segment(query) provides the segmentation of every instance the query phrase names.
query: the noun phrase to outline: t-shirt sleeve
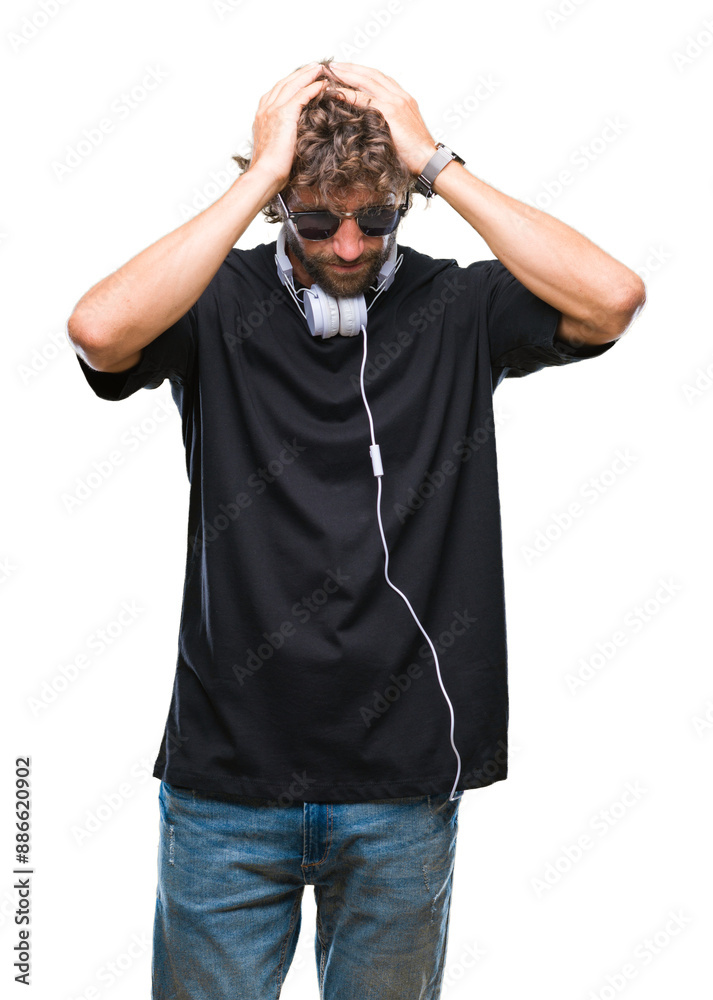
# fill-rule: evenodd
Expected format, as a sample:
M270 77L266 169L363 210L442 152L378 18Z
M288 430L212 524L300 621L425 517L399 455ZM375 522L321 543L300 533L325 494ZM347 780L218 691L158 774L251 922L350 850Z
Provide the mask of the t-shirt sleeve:
M498 259L482 262L484 268L487 327L494 387L505 378L521 377L550 366L562 365L600 356L613 347L617 340L598 345L584 345L576 347L557 337L556 330L561 312L534 294L513 275Z
M171 326L143 348L142 355L138 363L132 367L120 372L101 372L92 368L75 352L80 367L87 381L97 396L103 399L114 401L125 399L141 388L155 389L166 379L187 387L195 377L197 328L195 305Z

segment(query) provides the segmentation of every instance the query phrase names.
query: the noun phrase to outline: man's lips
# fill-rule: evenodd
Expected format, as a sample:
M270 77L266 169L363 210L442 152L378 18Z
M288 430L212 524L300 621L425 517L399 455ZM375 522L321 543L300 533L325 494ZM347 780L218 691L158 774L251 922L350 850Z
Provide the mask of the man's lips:
M339 270L349 271L357 269L363 265L364 261L363 261L348 265L342 265L334 263L330 265Z

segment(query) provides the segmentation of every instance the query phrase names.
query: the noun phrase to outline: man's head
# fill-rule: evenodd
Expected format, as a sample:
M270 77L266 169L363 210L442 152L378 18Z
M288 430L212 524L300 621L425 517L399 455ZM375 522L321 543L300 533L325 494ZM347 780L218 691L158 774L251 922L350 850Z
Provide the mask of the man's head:
M358 222L364 218L360 213L383 205L382 197L346 190L339 202L339 208L331 207L337 218L342 212L355 214L340 218L338 229L332 236L322 240L313 240L301 236L294 221L288 220L285 230L287 251L293 264L295 277L308 287L314 281L327 293L335 297L359 295L373 285L383 264L389 256L396 241L396 229L386 236L367 236L363 232ZM295 188L285 206L292 212L312 211L326 208L313 188ZM387 204L397 207L392 198Z
M330 70L320 76L328 81L327 87L303 107L299 117L292 172L281 194L289 210L296 211L318 208L335 213L355 211L370 205L403 205L416 180L398 154L385 118L376 108L356 106L339 89L341 82ZM373 282L396 241L396 232L384 237L367 237L361 232L354 217L343 219L335 235L323 241L307 241L297 234L292 223L286 225L286 244L298 280L308 286L315 280L328 294L340 296L363 293ZM279 201L276 197L262 209L270 223L284 221ZM234 159L243 170L249 167L251 159L235 155ZM351 271L338 265L357 264ZM332 60L322 60L326 68Z

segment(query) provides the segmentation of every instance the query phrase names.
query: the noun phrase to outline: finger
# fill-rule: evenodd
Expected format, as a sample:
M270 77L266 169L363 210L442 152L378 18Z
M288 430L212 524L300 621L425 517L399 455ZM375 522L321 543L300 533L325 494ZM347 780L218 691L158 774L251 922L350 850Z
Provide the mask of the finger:
M389 76L374 68L348 63L337 63L334 70L337 75L346 82L353 82L362 86L370 84L374 87L381 86L384 90L393 94L404 94L402 88Z
M275 83L272 88L263 95L263 99L267 97L287 82L291 81L298 76L303 76L319 64L315 61L296 68L289 74Z
M315 96L320 93L326 85L326 81L322 80L317 80L306 86L301 88L289 97L285 96L284 100L278 98L262 112L266 114L268 109L273 112L279 109L288 107L293 104L301 108L306 104Z
M344 93L345 99L359 107L370 108L374 108L380 111L384 118L388 121L389 115L393 105L389 100L389 95L387 94L381 96L370 93L364 90L355 90L345 87L337 88Z
M268 105L283 97L290 98L300 89L313 81L314 77L320 75L324 68L319 62L313 62L297 69L274 85L260 100L260 105Z
M333 62L331 65L335 67L335 69L347 69L352 71L379 72L375 67L370 67L363 64L358 64L347 62Z
M267 106L273 103L284 92L291 94L301 87L310 82L321 72L321 66L317 63L312 63L299 68L275 84L271 89L262 96L259 106Z
M362 91L358 91L348 87L341 86L336 88L338 92L342 92L348 101L362 107L367 107L372 105L378 106L375 95Z

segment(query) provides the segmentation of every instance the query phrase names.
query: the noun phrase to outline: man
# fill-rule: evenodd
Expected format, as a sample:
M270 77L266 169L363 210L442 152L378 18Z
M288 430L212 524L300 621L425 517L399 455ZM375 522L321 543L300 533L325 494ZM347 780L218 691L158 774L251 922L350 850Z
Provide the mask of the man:
M459 802L464 790L506 779L508 704L502 555L492 396L500 380L603 354L613 346L646 301L638 276L563 223L494 190L437 148L411 97L378 70L326 61L301 67L275 85L258 103L251 159L237 158L244 172L213 206L157 242L87 292L67 324L82 371L98 396L116 401L169 378L182 423L191 486L185 587L174 691L154 774L161 780L159 870L153 965L154 1000L251 1000L278 996L298 940L303 886L314 885L317 908L315 947L322 997L433 1000L440 996L446 949ZM486 240L496 258L462 266L396 244L396 228L414 191L441 196ZM363 295L369 319L335 335L313 336L303 305L317 287L343 301ZM277 273L278 241L241 251L234 246L258 211L282 224L295 297Z

